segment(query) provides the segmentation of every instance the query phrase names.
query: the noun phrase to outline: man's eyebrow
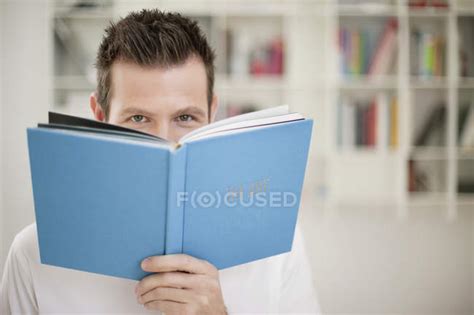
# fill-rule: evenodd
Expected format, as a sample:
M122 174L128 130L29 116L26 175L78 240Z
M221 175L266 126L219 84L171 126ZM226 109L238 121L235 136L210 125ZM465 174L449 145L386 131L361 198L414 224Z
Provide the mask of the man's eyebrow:
M188 106L181 109L178 109L175 113L176 116L186 114L192 114L197 116L201 116L202 118L206 118L207 116L206 112L199 107L195 106Z
M132 107L127 107L121 111L120 115L123 116L131 114L133 114L138 115L136 114L147 116L151 116L154 114L151 112L143 109L143 108L131 106Z

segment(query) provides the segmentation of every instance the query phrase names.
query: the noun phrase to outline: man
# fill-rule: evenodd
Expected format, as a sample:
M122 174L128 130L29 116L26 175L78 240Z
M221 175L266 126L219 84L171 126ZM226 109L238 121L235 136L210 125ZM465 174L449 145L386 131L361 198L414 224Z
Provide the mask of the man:
M34 223L18 234L12 244L5 268L0 296L0 314L75 313L120 313L163 312L167 314L204 314L297 312L314 313L319 311L311 282L311 275L300 231L297 226L292 252L287 253L219 271L208 262L184 254L149 257L143 261L141 267L152 274L137 282L40 264L36 227ZM144 10L138 13L133 13L107 28L97 55L97 91L90 96L90 107L96 119L136 129L174 141L191 131L212 121L217 109L217 99L213 92L214 78L214 54L196 23L178 14L164 13L157 10Z

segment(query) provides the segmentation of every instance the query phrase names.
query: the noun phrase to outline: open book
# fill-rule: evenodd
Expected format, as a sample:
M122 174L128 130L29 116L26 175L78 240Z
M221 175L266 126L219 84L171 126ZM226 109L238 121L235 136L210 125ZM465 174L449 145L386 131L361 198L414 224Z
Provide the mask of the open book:
M219 269L226 268L286 252L291 251L313 122L297 113L289 113L286 105L237 116L209 124L186 135L177 144L139 131L82 118L55 113L49 114L49 123L28 129L28 142L41 263L101 274L138 280L147 275L140 267L141 260L152 255L184 253L209 261Z

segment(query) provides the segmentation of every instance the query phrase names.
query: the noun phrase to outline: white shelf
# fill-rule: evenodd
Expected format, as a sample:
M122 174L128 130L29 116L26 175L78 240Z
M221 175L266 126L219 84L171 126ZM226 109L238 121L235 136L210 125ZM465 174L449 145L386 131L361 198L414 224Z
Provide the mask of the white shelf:
M449 87L446 77L437 77L435 76L431 77L427 77L413 76L410 79L410 87L413 89L444 89Z
M408 14L410 18L444 18L448 17L450 13L450 9L434 8L408 8Z
M388 158L392 159L400 154L398 149L389 148L385 148L371 147L357 146L359 147L338 147L336 150L336 154L339 158L343 158L343 159L352 157L358 159L362 159L366 158L370 159L377 158L383 159Z
M347 90L355 89L360 90L368 89L369 90L374 90L380 89L384 90L397 89L397 76L374 76L360 75L358 76L341 76L339 83L339 88Z
M448 194L445 192L409 192L409 206L432 206L447 205L448 201Z
M457 203L458 205L469 206L474 206L474 193L458 193L457 196Z
M410 158L414 160L447 160L448 158L448 148L446 147L423 147L419 146L417 147L413 147L411 151Z
M425 207L438 206L447 206L449 202L448 199L448 194L445 192L410 192L409 206L421 206ZM461 206L467 206L474 205L474 194L466 193L458 193L456 196L456 205Z
M364 16L362 17L371 16L384 16L382 17L391 16L397 16L397 6L395 5L380 4L372 3L367 4L353 5L349 5L339 4L337 9L339 16Z
M458 8L456 11L456 15L460 16L473 17L474 17L474 8Z
M216 89L225 90L236 90L243 91L258 90L277 91L287 89L289 85L287 79L283 76L261 75L263 76L249 76L241 77L225 76L219 75L216 79Z
M473 160L474 162L474 147L460 147L459 149L458 147L457 156L458 160Z
M458 87L461 89L474 89L474 77L460 77Z
M272 16L290 16L295 14L295 3L290 0L271 1L273 2L259 0L248 2L250 1L219 1L213 0L203 1L197 0L193 1L173 0L159 0L161 10L185 12L187 14L208 14L218 16L242 16L249 17Z

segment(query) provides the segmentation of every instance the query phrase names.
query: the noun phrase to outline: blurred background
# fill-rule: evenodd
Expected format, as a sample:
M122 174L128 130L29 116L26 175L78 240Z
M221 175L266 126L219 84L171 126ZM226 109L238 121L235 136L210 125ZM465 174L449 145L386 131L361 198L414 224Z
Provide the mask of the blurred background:
M151 7L180 12L198 20L217 53L216 91L220 99L218 119L285 103L315 120L311 152L306 175L300 217L322 311L328 313L474 314L474 0L210 0L206 1L116 0L0 0L0 273L13 237L34 218L25 129L47 119L48 110L89 117L88 97L95 87L94 57L105 26L130 11Z

